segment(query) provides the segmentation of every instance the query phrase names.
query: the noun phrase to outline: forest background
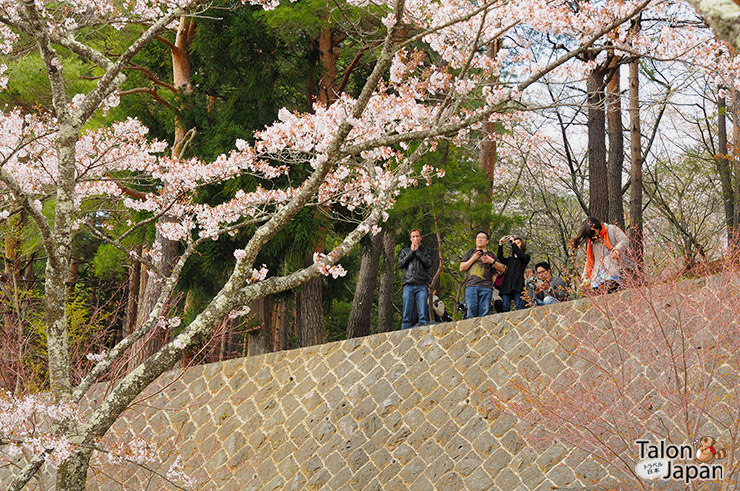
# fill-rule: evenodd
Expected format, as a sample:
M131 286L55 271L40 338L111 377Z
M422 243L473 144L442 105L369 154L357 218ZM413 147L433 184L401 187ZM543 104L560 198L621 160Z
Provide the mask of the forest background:
M494 61L499 69L483 90L456 88L471 99L461 112L482 108L500 86L510 90L526 82L527 93L495 118L445 133L427 153L417 152L425 143L399 141L390 146L396 152L413 152L413 170L393 184L401 191L382 222L341 260L343 269L327 262L323 274L304 278L298 286L251 300L248 308L220 318L212 336L189 342L183 363L210 362L398 329L402 277L394 261L413 227L424 231L424 244L437 251L433 287L451 310L460 298L463 280L456 268L478 229L489 231L494 239L509 232L526 238L533 261L548 260L566 278L579 271L567 243L587 214L630 230L637 257L648 267L671 274L720 257L732 248L740 220L740 104L735 86L740 65L733 45L721 42L694 9L679 2L566 2L558 6L578 17L599 19L605 30L585 44L583 34L513 25L475 48L472 53ZM127 142L148 154L210 162L244 144L254 145L259 133L276 120L299 126L298 114L313 114L343 102L344 95L359 100L394 26L383 7L303 0L270 10L234 2L214 2L182 16L148 41L123 67L127 76L107 111L93 114L84 129L114 128L114 123L135 118L149 131L143 139ZM81 204L89 226L79 226L71 237L63 303L72 381L84 381L92 366L154 316L162 320L107 367L103 380L120 378L183 332L213 301L241 259L255 226L234 227L218 240L203 241L180 267L175 265L187 241L173 232L177 220L156 208L142 206L127 214L103 201ZM4 180L8 190L3 205L2 344L0 348L0 386L17 396L50 386L47 294L49 254L32 207L19 206L19 194ZM258 281L271 271L284 275L318 264L318 258L342 244L366 217L346 196L363 190L347 188L340 199L321 199L299 210L251 259ZM4 112L43 117L55 112L59 98L47 52L31 36L2 33L14 41L1 60L5 88L0 94ZM276 167L207 184L188 196L193 204L215 207L249 193L282 189L311 176L311 165L288 157L281 163L293 165L290 178ZM456 67L413 30L394 34L412 41L381 74L389 86L410 75L425 56L464 73L468 66ZM76 56L72 45L63 44L58 53L67 97L94 92L103 77L93 64ZM137 29L118 31L99 27L84 34L95 49L115 59L137 35ZM118 184L118 195L134 200L165 192L165 180L145 179L135 174L105 174ZM575 63L545 72L529 83L524 63L547 67L566 53ZM427 71L417 75L433 99L444 100L448 89ZM179 268L179 280L168 286L152 279L154 270ZM57 202L41 191L39 213L51 218L56 212ZM124 236L118 243L105 230ZM132 222L143 224L126 233Z

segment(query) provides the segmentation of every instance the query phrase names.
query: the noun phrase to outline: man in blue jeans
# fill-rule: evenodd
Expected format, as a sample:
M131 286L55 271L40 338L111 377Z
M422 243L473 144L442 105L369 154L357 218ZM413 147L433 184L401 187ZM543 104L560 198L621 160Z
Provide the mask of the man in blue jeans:
M403 280L403 309L402 330L412 327L411 321L415 305L418 312L419 324L423 325L429 323L428 310L428 293L429 271L432 266L433 260L432 250L421 244L421 232L418 228L410 231L411 246L401 250L398 260L398 267L404 271Z
M479 231L476 236L476 248L466 252L459 267L461 272L467 272L467 277L464 284L465 288L465 302L467 306L467 313L466 318L470 318L484 316L490 314L493 289L493 277L498 272L503 272L506 268L500 263L496 265L497 259L487 248L489 241L489 235L483 231Z

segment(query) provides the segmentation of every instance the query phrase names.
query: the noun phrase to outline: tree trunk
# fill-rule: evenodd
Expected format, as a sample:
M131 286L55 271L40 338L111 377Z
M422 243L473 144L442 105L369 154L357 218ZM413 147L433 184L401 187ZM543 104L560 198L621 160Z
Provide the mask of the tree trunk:
M57 145L58 172L52 244L46 244L48 258L46 262L44 289L45 293L44 306L44 318L47 337L48 359L48 371L52 396L55 401L68 400L72 392L70 372L70 360L68 322L66 307L67 303L67 283L73 238L75 183L75 150L79 132L69 123L61 123Z
M348 321L347 332L347 339L370 335L372 311L377 282L379 261L383 239L383 235L379 233L363 240L361 264ZM370 242L369 246L366 242Z
M588 131L589 188L589 215L607 222L609 215L609 204L608 177L606 156L605 129L604 90L603 84L604 74L603 68L598 67L591 71L587 80L588 121L587 125Z
M279 301L280 321L279 325L280 347L281 350L287 350L289 347L290 313L288 301L286 298L281 298Z
M320 102L327 106L334 102L338 96L334 88L337 77L336 72L336 68L339 55L339 44L337 35L335 31L330 25L326 24L321 29L318 45L321 74L318 84L318 98Z
M183 16L181 18L174 45L170 46L172 59L173 85L180 95L192 93L191 72L191 66L189 56L189 48L195 34L195 19ZM176 263L179 253L179 243L168 239L157 229L152 249L162 252L154 262L155 266L166 275L170 274ZM133 368L163 346L169 334L164 330L159 329L151 335L136 342L132 351L133 355L129 363L129 369ZM148 278L143 294L138 306L137 325L141 325L149 316L160 297L162 290L161 282ZM175 132L172 150L172 158L182 158L186 146L187 130L180 115L176 113L175 120ZM157 222L165 223L173 219L163 215ZM167 194L170 190L163 188L162 193Z
M299 323L298 324L298 343L299 347L305 347L325 343L327 340L327 333L324 325L323 312L323 276L318 276L304 283L298 296ZM304 259L304 265L308 266L313 263L313 253L308 253Z
M608 182L609 212L608 219L609 223L615 223L624 229L624 210L622 196L622 178L624 158L624 143L622 117L622 110L620 86L620 57L613 57L612 66L607 86L607 118L609 142L608 159Z
M0 328L0 339L4 342L0 353L8 369L6 370L0 368L0 386L12 391L16 394L21 392L23 383L24 323L21 317L20 296L22 279L20 266L21 248L21 235L24 224L24 212L7 219L8 229L5 234L4 274L2 279L6 286L2 289L9 294L4 301L0 302L2 306L4 323Z
M145 336L134 344L131 358L129 362L129 369L132 369L164 345L169 334L165 329L155 328L151 336ZM139 302L137 316L137 325L140 325L146 321L160 297L162 290L162 281L150 275L142 281L145 285ZM166 238L157 230L155 234L155 246L161 243L161 253L154 262L155 266L166 274L170 273L177 260L179 252L179 244Z
M248 334L248 347L247 356L259 355L272 352L272 331L273 327L272 320L272 315L273 305L272 296L266 296L252 302L251 309L254 321L260 325L259 329L251 330Z
M629 63L630 137L630 218L631 225L630 230L631 240L638 272L643 270L643 253L644 249L643 234L643 192L642 169L641 128L639 100L639 59L635 58ZM639 30L639 17L633 25L633 29Z
M435 237L437 246L436 248L437 252L437 268L431 280L430 289L432 293L438 292L439 290L440 282L444 266L444 257L442 253L442 234L439 225L438 217L435 210L433 212L433 217ZM433 295L429 295L429 302L430 312L432 312Z
M396 231L395 224L388 223L384 229L383 234L382 268L380 278L380 282L378 304L378 332L390 332L393 328L393 306L394 284L395 254L395 249Z
M733 117L733 127L732 150L731 155L733 156L734 168L734 194L735 198L734 209L734 219L735 229L733 234L734 248L736 251L740 250L740 92L733 86L731 89L732 105L731 110Z
M87 489L86 485L87 471L92 453L92 449L82 449L64 461L59 467L57 476L56 491L84 491Z
M492 200L494 185L494 177L497 158L497 150L495 137L496 125L495 121L485 121L482 126L481 145L479 156L479 166L486 176L488 183L487 193L485 199L488 201ZM487 44L486 53L489 58L496 58L502 44L499 38Z
M139 261L132 259L129 270L128 287L128 294L125 318L123 329L122 338L130 334L135 329L138 302L140 291L141 273L142 267ZM143 247L139 244L135 249L136 254L141 255Z
M715 156L715 162L720 179L722 194L722 201L724 206L725 222L729 241L732 241L735 221L734 218L735 214L734 207L735 201L734 190L732 184L732 171L728 157L728 142L726 122L726 101L724 97L720 97L717 102L718 106L718 155Z
M189 54L189 49L195 34L196 22L194 18L182 16L181 17L174 44L171 48L173 79L173 86L178 90L179 96L192 93L192 69ZM178 106L175 121L175 136L173 146L173 157L181 157L183 152L183 144L186 137L187 129L179 113L183 108Z

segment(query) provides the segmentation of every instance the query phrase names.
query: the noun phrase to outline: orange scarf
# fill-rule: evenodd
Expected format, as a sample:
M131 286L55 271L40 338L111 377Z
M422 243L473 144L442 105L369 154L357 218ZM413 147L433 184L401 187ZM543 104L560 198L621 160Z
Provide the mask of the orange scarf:
M587 246L587 255L586 272L587 278L591 278L594 262L594 257L592 247L592 240L593 239L589 238ZM614 249L610 242L606 226L602 224L600 235L604 242L604 244L610 251Z

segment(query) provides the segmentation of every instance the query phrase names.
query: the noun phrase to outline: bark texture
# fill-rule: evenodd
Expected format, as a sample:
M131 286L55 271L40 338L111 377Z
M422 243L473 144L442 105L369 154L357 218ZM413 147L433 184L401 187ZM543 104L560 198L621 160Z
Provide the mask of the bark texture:
M192 70L190 61L189 50L195 34L195 19L183 16L180 20L174 43L168 43L171 52L173 79L173 85L177 92L176 97L181 98L181 96L192 92ZM166 277L170 274L176 263L179 256L179 243L163 236L157 228L153 248L159 250L160 254L154 264ZM154 281L150 278L146 278L146 285L138 302L137 325L142 325L148 318L162 294L162 281ZM135 345L129 367L136 366L157 350L167 341L168 331L158 328L152 335L142 340ZM185 150L188 132L179 113L175 115L175 132L171 155L176 158L182 157ZM160 218L160 224L173 220L165 215ZM170 191L165 188L161 193L166 194Z
M588 133L589 188L589 214L605 222L609 220L609 199L608 176L606 154L605 112L604 105L605 101L604 90L604 70L600 66L591 71L587 80L588 121L587 125Z
M299 347L305 347L320 344L327 342L327 333L324 325L323 312L323 277L315 277L304 283L298 296L298 343Z
M732 183L732 170L728 156L728 137L726 119L727 106L725 97L720 97L717 102L718 108L718 129L717 136L718 142L717 155L715 155L715 163L720 179L722 194L722 201L724 206L725 222L728 238L731 238L735 227L735 213L734 209L735 201L734 191Z
M259 327L249 331L247 345L247 356L259 355L268 353L272 351L273 318L272 314L273 308L272 296L267 296L253 301L251 305L251 311L253 314L253 320Z
M622 110L620 86L621 79L620 72L619 58L613 58L612 69L609 74L607 86L607 120L609 144L608 155L608 184L609 212L608 219L609 223L615 223L624 229L624 209L622 197L622 178L624 159L624 142L622 118Z
M393 306L394 284L395 252L396 229L394 224L388 224L384 229L383 236L382 259L382 266L380 280L378 303L378 332L390 332L393 328Z
M361 264L348 321L347 332L347 338L362 337L370 334L372 311L377 283L379 261L382 245L383 235L379 233L369 238L370 244L365 244L362 250Z
M639 59L633 59L629 65L629 95L630 135L630 233L633 249L638 270L642 271L643 245L643 191L641 125L639 101ZM634 28L639 29L639 20L632 24Z

